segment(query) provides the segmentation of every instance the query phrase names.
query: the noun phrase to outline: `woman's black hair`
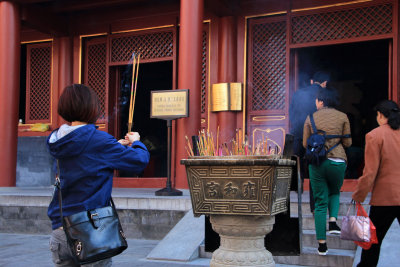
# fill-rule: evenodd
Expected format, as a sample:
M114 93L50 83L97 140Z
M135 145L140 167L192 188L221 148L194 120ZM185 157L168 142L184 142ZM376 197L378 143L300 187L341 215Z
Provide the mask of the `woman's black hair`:
M317 97L316 98L324 103L324 107L333 107L333 108L337 107L339 103L337 94L334 89L324 88L320 88L317 93Z
M390 127L394 130L396 130L400 128L400 111L399 106L393 101L389 100L385 100L380 102L375 106L374 110L379 112L383 114L384 117L388 119L388 123Z
M326 81L327 82L331 81L330 80L330 74L328 72L324 71L317 71L317 73L316 71L312 77L312 79L315 83L316 82L322 83Z

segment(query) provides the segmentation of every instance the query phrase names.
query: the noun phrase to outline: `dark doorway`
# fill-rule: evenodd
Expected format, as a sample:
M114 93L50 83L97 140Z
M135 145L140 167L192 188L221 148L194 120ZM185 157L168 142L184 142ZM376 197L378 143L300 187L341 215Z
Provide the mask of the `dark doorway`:
M26 43L21 45L20 68L20 84L19 105L19 122L24 124L26 120L25 115L26 117L26 87L27 69L26 64L27 66L27 47Z
M144 172L138 176L142 177L167 177L167 128L166 121L158 119L150 119L150 92L154 90L172 90L173 66L173 61L162 61L164 62L144 63L140 63L135 102L132 131L139 132L142 141L146 146L150 153L150 161ZM131 92L132 70L132 65L128 65L118 67L120 81L117 100L118 110L116 117L116 131L115 135L119 138L124 138L128 128L129 107ZM138 174L120 171L118 177L137 177Z
M346 149L346 153L348 158L348 167L346 173L346 178L358 178L362 173L365 138L365 134L377 126L376 117L373 107L381 100L388 99L389 67L389 40L381 40L377 41L372 41L338 45L303 48L297 50L298 56L298 64L299 76L297 88L309 84L309 80L316 71L323 70L330 72L331 76L331 81L329 86L337 90L339 95L339 105L337 109L347 114L350 120L353 144L350 148Z

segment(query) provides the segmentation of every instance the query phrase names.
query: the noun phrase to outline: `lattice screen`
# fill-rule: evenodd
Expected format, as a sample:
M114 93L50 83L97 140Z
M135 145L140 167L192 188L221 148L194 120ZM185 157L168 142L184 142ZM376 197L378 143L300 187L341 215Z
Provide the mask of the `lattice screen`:
M97 122L104 122L106 111L107 113L106 102L107 104L106 83L106 44L104 40L104 43L98 43L92 44L88 43L87 48L87 58L88 56L87 65L87 73L86 82L97 94L100 100L102 115Z
M51 101L51 72L52 52L51 43L42 44L28 45L28 64L27 69L28 73L27 92L26 91L27 97L26 122L29 123L42 122L46 122L50 123Z
M323 41L337 40L360 37L387 34L392 33L392 25L393 11L392 4L388 2L388 4L335 11L306 15L292 17L291 28L292 34L291 43L296 44Z
M166 31L164 32L160 32L144 34L140 35L128 36L112 39L111 44L111 62L126 62L131 60L132 56L132 52L141 52L141 59L149 59L171 57L173 56L173 31Z
M251 70L253 74L252 83L253 90L252 95L252 111L269 110L282 110L285 106L285 91L286 59L286 21L277 22L253 25L252 52L253 65Z
M206 111L207 88L207 77L208 53L208 33L205 31L203 31L202 42L202 62L201 91L201 113L205 113Z

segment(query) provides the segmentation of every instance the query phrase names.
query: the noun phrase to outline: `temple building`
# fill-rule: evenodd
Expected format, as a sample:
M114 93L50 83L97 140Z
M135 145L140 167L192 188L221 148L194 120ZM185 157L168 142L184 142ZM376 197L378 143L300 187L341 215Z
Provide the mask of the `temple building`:
M172 186L181 190L188 187L185 170L180 160L187 157L185 136L194 136L202 129L219 135L220 143L229 143L240 130L243 140L253 147L260 139L266 139L276 153L282 153L286 135L289 131L289 104L294 91L307 84L317 70L327 70L331 75L330 85L338 91L341 101L338 109L348 114L352 126L353 145L346 151L349 159L345 185L350 187L363 169L364 135L377 125L372 107L380 100L389 99L399 102L400 65L399 42L399 0L116 0L93 1L89 0L7 0L0 3L0 166L3 172L0 178L0 187L26 186L37 187L51 185L54 178L53 160L47 152L45 142L47 136L65 122L57 113L57 101L63 89L73 83L83 83L93 88L101 100L102 116L96 123L101 131L105 131L119 139L126 135L132 82L132 54L140 55L133 123L133 131L138 131L151 154L151 161L143 174L115 172L114 187L139 188L164 188L168 171L170 166ZM172 138L171 165L167 167L167 121L150 117L150 91L188 89L189 117L172 120ZM231 97L222 94L224 88L231 92ZM221 101L231 104L225 107Z

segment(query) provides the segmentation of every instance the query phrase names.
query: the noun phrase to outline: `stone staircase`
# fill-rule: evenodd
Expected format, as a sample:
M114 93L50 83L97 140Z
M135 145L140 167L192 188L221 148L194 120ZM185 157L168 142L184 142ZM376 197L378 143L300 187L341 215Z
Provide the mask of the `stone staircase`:
M314 222L314 218L310 210L309 199L308 192L304 192L302 196L302 202L301 207L302 215L301 246L301 254L298 256L274 256L275 262L280 264L314 266L335 266L352 267L356 255L357 247L353 241L341 240L339 235L335 235L327 233L328 254L325 256L318 255L317 250L318 244L316 239L316 235ZM351 196L352 192L342 192L340 198L340 207L338 217L338 225L341 225L342 218L347 212L350 206ZM295 192L291 192L291 217L298 217L298 206L297 195ZM365 206L366 211L369 206ZM363 202L368 204L368 201Z
M327 233L328 254L325 256L318 255L317 250L318 244L316 239L316 235L314 223L314 218L310 210L309 203L309 196L307 191L302 194L302 202L301 206L302 214L302 228L300 240L301 242L301 253L297 256L274 256L275 263L279 266L333 266L352 267L356 256L357 246L351 241L341 240L339 235L335 235ZM342 218L346 214L350 204L351 198L351 192L342 192L340 199L340 205L338 223L340 227ZM292 191L290 207L291 211L291 217L298 217L298 194ZM212 253L205 252L204 245L200 247L200 257L211 258ZM368 200L363 203L368 203ZM369 207L365 206L366 210Z
M302 206L301 204L302 215L301 246L301 254L298 256L274 256L275 262L281 264L311 266L338 266L349 267L353 266L355 256L357 247L352 241L341 240L339 235L335 235L327 233L328 254L325 256L318 255L317 250L318 244L316 238L316 234L314 222L314 218L310 210L309 203L309 196L307 191L302 196ZM346 214L350 204L351 197L351 193L345 192L341 194L338 224L340 227L342 216ZM291 217L298 217L298 209L297 194L292 191L291 198Z

